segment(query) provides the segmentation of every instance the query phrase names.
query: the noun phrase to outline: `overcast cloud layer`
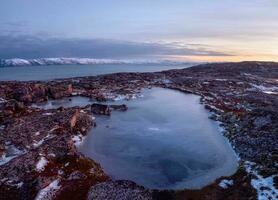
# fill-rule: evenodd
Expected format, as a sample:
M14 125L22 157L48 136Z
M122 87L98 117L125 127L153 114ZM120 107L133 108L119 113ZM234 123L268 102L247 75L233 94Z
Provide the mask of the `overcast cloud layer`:
M228 55L220 52L211 51L199 46L193 48L192 45L186 46L187 45L180 46L174 43L162 44L164 43L146 43L132 42L108 39L64 39L43 37L45 38L26 36L11 36L8 35L4 36L0 36L0 58L6 59L13 58L24 58L28 59L35 58L58 57L77 57L100 58L141 58L160 58L181 55L193 55L221 56Z
M199 59L216 59L220 60L235 59L239 60L246 59L258 59L278 60L278 0L203 0L199 1L193 0L96 0L7 0L1 2L0 9L0 58L8 58L19 57L26 58L71 56L105 58L124 57L163 56L167 59L169 55L186 59L190 56ZM234 56L226 56L230 53Z

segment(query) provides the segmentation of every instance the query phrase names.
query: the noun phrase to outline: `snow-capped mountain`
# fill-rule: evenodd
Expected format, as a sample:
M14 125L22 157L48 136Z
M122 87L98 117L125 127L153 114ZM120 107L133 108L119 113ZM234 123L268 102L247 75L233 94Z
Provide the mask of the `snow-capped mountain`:
M48 58L30 59L26 59L14 58L12 59L0 59L0 66L3 67L19 66L48 65L67 65L76 64L80 65L97 64L161 64L181 64L181 62L170 61L152 60L124 60L104 59L83 58Z

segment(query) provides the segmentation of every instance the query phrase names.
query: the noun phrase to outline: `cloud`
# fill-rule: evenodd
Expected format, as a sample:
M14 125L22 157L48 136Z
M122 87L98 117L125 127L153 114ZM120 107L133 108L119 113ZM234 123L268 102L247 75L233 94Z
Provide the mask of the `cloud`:
M5 21L1 22L0 20L0 30L1 34L11 35L15 35L22 34L24 31L26 34L26 30L28 30L28 22L26 21Z
M177 43L145 43L104 39L81 39L71 38L71 39L47 37L41 38L41 37L26 35L0 35L0 58L24 58L29 59L33 58L54 57L79 57L102 58L139 58L162 57L164 58L168 56L231 56L231 55L211 50L207 47L187 45L180 45Z

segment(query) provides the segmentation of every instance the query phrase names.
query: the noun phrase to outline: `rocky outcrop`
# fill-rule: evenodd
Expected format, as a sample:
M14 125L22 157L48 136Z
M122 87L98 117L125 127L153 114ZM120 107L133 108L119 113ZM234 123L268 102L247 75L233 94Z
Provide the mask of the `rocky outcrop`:
M2 157L0 161L0 196L6 199L33 199L40 194L45 194L41 190L51 186L54 182L60 189L54 196L64 197L68 195L71 190L78 189L83 190L82 196L86 196L87 192L90 186L103 181L108 180L108 176L104 174L100 166L94 162L80 155L77 151L75 146L74 139L79 134L86 134L93 124L93 119L90 113L80 112L79 109L69 108L70 109L43 111L35 110L27 115L19 115L20 110L16 109L12 112L19 114L17 118L5 119L7 125L0 135L1 153ZM60 188L61 184L64 188ZM87 186L88 189L84 190Z
M62 99L60 98L71 96L71 95L73 91L72 85L70 84L66 84L68 85L51 86L50 86L48 90L49 94L49 97L55 99Z
M71 129L75 128L77 121L80 115L80 111L78 110L77 109L72 117L71 116L70 123L70 127Z
M37 84L31 85L32 84L27 84L23 86L25 87L18 87L18 85L15 86L17 86L12 92L12 94L11 98L13 98L21 102L26 103L37 102L41 102L47 100L48 97L47 92L47 87L41 84ZM13 85L12 88L14 87Z
M1 108L0 117L0 124L2 121L2 123L7 119L13 117L18 117L18 116L26 114L31 111L27 109L27 107L21 102L19 102L15 100L10 100L8 101L3 102L5 103L0 104L0 110Z

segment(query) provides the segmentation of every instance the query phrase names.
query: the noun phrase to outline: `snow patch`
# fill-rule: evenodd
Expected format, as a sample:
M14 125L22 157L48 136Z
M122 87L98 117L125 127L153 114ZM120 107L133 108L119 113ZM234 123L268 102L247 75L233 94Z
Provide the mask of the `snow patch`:
M12 160L13 159L19 156L24 154L25 152L26 154L26 151L22 151L17 148L13 145L9 145L5 147L5 152L0 158L0 166L5 164Z
M254 169L256 164L252 162L246 161L244 165L247 172L255 177L251 181L251 185L257 190L258 196L258 200L267 200L272 199L270 200L278 199L278 190L275 188L273 178L278 175L273 175L268 177L264 177L262 176Z
M7 157L5 154L1 156L3 157L0 158L0 166L6 164L7 163L14 158L18 157L16 155Z
M161 82L164 84L169 84L173 83L171 80L167 79L163 79Z
M53 113L43 113L44 116L49 116L53 115Z
M80 134L79 135L75 135L72 137L72 141L73 141L76 147L80 146L84 138L84 136Z
M34 139L33 147L36 148L40 146L47 140L54 138L56 136L48 134L47 136L43 138L39 141L35 141Z
M215 106L207 104L205 104L208 108L213 110L218 111L222 113L225 112L223 110L218 108Z
M262 85L250 84L252 87L264 93L269 94L278 94L278 87L275 86L271 87L266 87Z
M126 99L126 96L124 95L119 95L115 97L112 99L115 101L121 101Z
M0 99L0 104L7 102L5 99L1 98Z
M53 153L49 153L51 154L47 154L52 157L56 157L57 156Z
M261 91L267 94L278 94L278 92L268 91Z
M46 187L39 191L35 199L36 200L49 200L54 199L52 198L56 195L54 194L62 187L59 184L60 181L57 179L52 182Z
M0 182L3 183L4 183L12 187L14 187L18 188L18 189L22 187L24 183L20 181L16 180L10 180L7 178L3 178L5 179L1 179Z
M39 161L37 162L36 167L36 171L40 172L44 171L45 168L48 163L48 161L45 157L41 157Z
M132 94L128 94L122 95L110 93L105 93L107 94L104 94L106 99L114 101L121 101L135 99L144 97L143 96L143 95L139 93Z
M20 182L16 184L17 189L18 188L21 188L23 186L23 182Z
M223 179L219 184L219 186L223 188L223 189L227 189L229 187L233 185L233 180L231 180Z

